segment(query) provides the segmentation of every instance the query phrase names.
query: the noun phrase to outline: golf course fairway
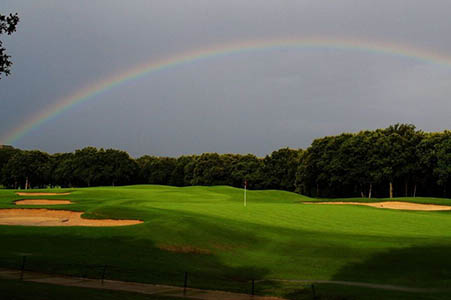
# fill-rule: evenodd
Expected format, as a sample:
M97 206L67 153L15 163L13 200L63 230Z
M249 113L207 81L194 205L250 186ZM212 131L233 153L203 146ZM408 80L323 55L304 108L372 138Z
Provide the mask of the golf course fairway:
M70 200L71 204L49 205L33 205L33 208L84 212L82 218L99 219L142 220L141 224L115 227L29 226L16 226L0 225L0 268L17 267L25 256L28 270L97 278L104 272L109 279L183 286L185 271L191 287L242 292L249 292L251 280L255 280L255 293L297 299L311 299L310 286L289 282L269 280L319 280L350 281L435 290L431 293L414 293L322 284L317 287L318 293L333 297L343 295L352 299L437 299L449 295L447 289L451 284L451 211L421 211L388 209L357 205L315 205L302 203L321 201L368 202L368 199L313 199L294 193L273 190L247 191L247 207L243 206L243 190L225 186L203 187L177 187L150 185L137 186L61 189L66 195L43 196L19 195L13 190L0 190L0 210L17 208L15 201L25 199ZM392 201L444 205L451 205L451 200L432 198L396 198ZM375 198L373 202L388 201ZM47 193L55 190L40 190Z

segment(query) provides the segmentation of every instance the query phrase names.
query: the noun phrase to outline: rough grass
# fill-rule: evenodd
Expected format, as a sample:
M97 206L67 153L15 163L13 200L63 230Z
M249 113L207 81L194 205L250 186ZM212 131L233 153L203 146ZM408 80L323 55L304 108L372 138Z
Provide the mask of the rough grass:
M189 272L189 285L196 287L249 292L251 279L316 279L349 280L417 287L446 288L451 285L451 211L421 212L388 210L362 206L304 205L302 201L323 201L283 191L248 191L248 207L243 207L243 190L224 186L208 187L146 186L108 187L60 190L73 192L66 196L44 196L48 199L69 199L75 203L69 205L35 206L45 208L85 211L84 217L93 218L142 219L145 223L132 226L104 228L0 226L0 265L20 265L20 255L27 254L27 266L32 269L95 277L101 276L102 265L107 265L107 277L117 279L182 285L184 272ZM256 293L289 296L297 295L279 283L256 284ZM41 197L17 196L10 190L0 190L0 208L15 208L13 201L20 199L37 199ZM451 204L450 199L416 198L397 198L394 200L422 203ZM352 297L352 290L362 298L365 293L361 288L346 288L346 297ZM328 295L344 293L342 288L327 285ZM333 199L339 201L368 201L354 198L350 199ZM202 251L174 251L177 249L202 249ZM375 293L368 290L368 298Z

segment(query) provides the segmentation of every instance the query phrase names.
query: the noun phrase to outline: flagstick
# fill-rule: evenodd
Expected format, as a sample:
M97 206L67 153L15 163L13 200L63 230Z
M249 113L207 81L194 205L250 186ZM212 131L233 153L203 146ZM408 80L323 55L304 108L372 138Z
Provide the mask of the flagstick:
M245 184L244 189L244 206L245 208L247 204L246 197L247 184Z

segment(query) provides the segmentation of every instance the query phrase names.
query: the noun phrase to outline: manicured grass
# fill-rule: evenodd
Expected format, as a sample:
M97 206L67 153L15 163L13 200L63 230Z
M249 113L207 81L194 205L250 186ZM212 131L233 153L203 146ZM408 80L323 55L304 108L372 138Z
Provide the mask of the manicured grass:
M20 266L21 255L27 254L27 268L94 277L101 276L103 265L107 265L107 277L117 279L183 285L184 271L189 273L189 286L246 292L250 291L250 279L316 279L349 280L417 287L445 288L451 285L451 212L421 212L388 210L362 206L306 205L301 202L317 200L284 191L248 191L248 206L243 208L243 190L224 186L204 187L131 186L71 189L72 195L36 197L16 196L12 190L0 190L0 208L12 208L14 199L70 199L75 204L39 207L85 211L85 217L98 218L141 219L145 223L132 226L95 228L83 227L44 227L0 226L0 265ZM277 283L265 284L256 283L256 293L291 296L285 286ZM450 199L410 198L399 198L395 201L413 201L421 203L451 204ZM343 292L343 288L326 285L327 292ZM368 297L374 295L373 290L345 287L352 291L368 290ZM364 292L358 292L359 299L363 299ZM358 199L344 199L352 202Z

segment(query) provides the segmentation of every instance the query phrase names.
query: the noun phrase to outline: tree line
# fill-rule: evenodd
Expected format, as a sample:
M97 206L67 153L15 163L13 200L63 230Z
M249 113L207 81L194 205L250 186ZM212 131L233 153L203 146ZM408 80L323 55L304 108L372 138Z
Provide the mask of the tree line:
M406 124L397 124L384 129L379 129L372 131L364 131L354 134L344 134L316 139L304 154L296 174L296 187L298 192L311 196L322 197L348 197L353 196L370 197L418 196L430 196L447 197L451 195L451 131L428 133L416 130L415 126Z
M386 128L352 134L347 133L316 139L306 150L284 148L277 150L262 158L253 155L205 153L200 155L186 155L176 158L145 155L136 159L129 156L126 152L113 149L100 149L88 147L69 153L48 154L37 150L28 151L6 146L0 147L0 184L9 188L30 188L54 186L71 187L109 186L135 184L156 184L180 186L203 185L227 185L242 188L244 180L248 180L248 187L252 189L278 189L297 192L314 197L364 197L429 196L447 197L451 195L451 131L429 133L418 130L413 125L398 124Z
M65 187L78 187L109 186L135 184L155 184L181 186L202 185L228 185L236 187L242 187L245 178L249 183L249 188L258 189L283 189L293 191L297 167L299 163L302 151L285 148L276 151L262 159L252 155L206 153L199 155L187 155L176 158L145 155L136 159L132 158L126 152L113 149L98 149L94 147L87 147L71 153L59 153L51 155L37 150L27 151L14 148L10 146L3 146L0 151L1 184L6 187L18 189L50 187L56 186Z

